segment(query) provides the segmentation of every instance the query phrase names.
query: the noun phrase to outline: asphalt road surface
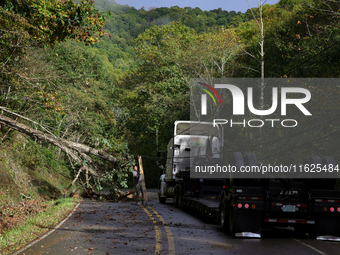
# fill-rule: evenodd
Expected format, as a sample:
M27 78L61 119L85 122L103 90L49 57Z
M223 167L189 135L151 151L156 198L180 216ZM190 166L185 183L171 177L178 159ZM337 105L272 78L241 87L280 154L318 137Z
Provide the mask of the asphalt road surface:
M138 205L134 202L118 203L83 200L70 218L52 233L24 250L20 250L14 254L50 254L54 255L67 254L178 254L236 254L271 254L285 254L289 255L296 254L302 255L335 254L340 254L340 243L319 241L305 237L297 237L293 230L288 228L282 229L275 228L267 231L262 239L242 239L234 238L223 232L221 227L217 224L208 223L173 206L171 199L165 204L160 204L157 197L156 190L148 191L149 206Z

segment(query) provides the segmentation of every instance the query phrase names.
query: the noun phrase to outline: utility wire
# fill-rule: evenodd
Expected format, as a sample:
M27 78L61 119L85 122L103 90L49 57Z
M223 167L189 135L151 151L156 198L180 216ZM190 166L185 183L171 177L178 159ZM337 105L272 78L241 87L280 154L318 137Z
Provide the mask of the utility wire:
M310 144L312 144L317 141L322 140L326 138L340 133L340 131L336 131L338 132L334 132L330 134L319 138L309 142L302 144L298 146L289 148L285 150L280 151L274 154L269 155L259 158L260 159L264 159L266 158L275 156L282 153L294 150Z
M295 136L300 134L305 133L316 128L340 119L340 117L336 117L338 118L331 119L316 125L307 129L302 130L293 134L290 134L286 136L278 138L268 141L255 145L248 147L251 148L257 148L267 144L272 144L278 141L290 138L292 139ZM261 159L263 159L269 157L274 156L283 152L294 150L303 146L314 142L328 137L333 135L339 133L340 131L336 132L333 132L332 134L316 139L312 141L295 147L291 147L285 150L283 150L275 154L268 156L260 158ZM227 150L229 151L224 150L225 153L238 151L244 149L239 147L240 148L236 148L233 150ZM145 155L139 155L143 157L151 159L159 160L159 158ZM175 157L179 159L190 158L190 156L185 156L181 157ZM216 153L210 153L209 155L219 154L222 152L218 152ZM166 158L162 157L163 161L165 159L171 159L167 157ZM183 131L184 132L191 128L189 128ZM196 123L195 126L199 124L201 123ZM203 157L208 155L201 155ZM173 136L174 137L178 135Z
M302 65L308 62L319 55L328 50L332 48L340 43L340 41L338 42L337 42L330 46L324 49L318 53L311 57L301 62L293 68L289 70L284 74L282 76L289 73L290 72L296 69Z
M255 148L262 147L262 146L267 144L271 144L278 141L286 139L292 139L294 136L299 135L308 131L312 130L316 128L332 122L338 120L340 120L340 117L336 117L338 118L331 119L321 123L314 126L297 132L293 134L289 134L285 136L278 138L274 139L264 142L261 143L256 145L256 144L249 147L247 148ZM236 150L238 149L237 147Z

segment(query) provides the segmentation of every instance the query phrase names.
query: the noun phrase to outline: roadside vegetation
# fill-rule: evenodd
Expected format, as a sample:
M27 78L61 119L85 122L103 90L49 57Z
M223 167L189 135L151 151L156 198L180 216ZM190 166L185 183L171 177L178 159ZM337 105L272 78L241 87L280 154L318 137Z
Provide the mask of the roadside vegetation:
M77 198L59 198L61 199L43 201L31 200L23 202L14 206L8 206L1 210L1 232L5 232L0 235L0 254L10 254L16 250L18 250L29 242L34 240L50 229L52 229L70 213L79 201Z
M120 5L108 0L85 1L59 0L46 1L40 0L0 1L0 149L1 174L7 176L0 190L0 241L2 249L8 245L14 249L22 244L12 242L19 231L16 226L24 224L31 214L48 219L48 213L52 208L66 211L55 222L64 217L76 203L66 199L54 206L59 199L76 195L85 187L97 192L105 187L110 189L113 197L117 195L118 190L132 185L131 171L138 155L142 155L147 187L156 187L161 170L156 166L157 149L166 150L167 141L171 138L174 120L188 120L190 108L190 79L199 77L232 78L242 77L260 78L260 58L259 54L260 30L256 22L260 17L259 9L255 8L244 13L221 10L202 11L198 8L154 8L147 10ZM278 78L306 77L311 78L339 78L340 49L338 1L324 0L281 0L277 5L263 5L265 68L265 77ZM311 154L319 152L316 148L326 149L330 154L339 149L327 146L334 136L326 136L330 131L336 135L338 126L329 125L319 132L328 138L307 147ZM321 101L334 101L338 94L338 88L331 87L333 98L319 92L320 100L313 107L329 112L332 106L321 105ZM285 141L288 149L298 141ZM240 134L234 133L232 139L237 140ZM249 142L256 135L248 133ZM251 149L250 142L241 145ZM292 156L284 153L281 160ZM28 229L38 224L32 222ZM298 157L298 151L290 149ZM25 241L27 234L21 234Z

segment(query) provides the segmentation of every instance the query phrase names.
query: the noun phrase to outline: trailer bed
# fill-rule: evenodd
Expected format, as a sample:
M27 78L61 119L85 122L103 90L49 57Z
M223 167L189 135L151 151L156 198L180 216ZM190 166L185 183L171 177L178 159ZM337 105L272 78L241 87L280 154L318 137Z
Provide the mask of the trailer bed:
M210 219L217 219L219 210L219 201L215 200L211 200L207 199L185 196L181 198L180 207L182 208L186 208L195 211L200 214L209 218Z

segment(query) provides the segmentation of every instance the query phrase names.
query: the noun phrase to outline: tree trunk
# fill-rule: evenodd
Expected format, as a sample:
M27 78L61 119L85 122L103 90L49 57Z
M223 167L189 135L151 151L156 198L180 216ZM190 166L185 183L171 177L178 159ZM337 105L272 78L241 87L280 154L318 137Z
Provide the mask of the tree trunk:
M113 163L117 163L117 159L113 156L103 151L98 150L85 145L80 143L78 143L57 137L51 134L45 133L41 131L37 130L10 118L1 114L0 115L0 123L29 136L35 138L45 141L56 146L70 156L73 160L77 162L82 163L82 159L77 156L76 152L83 154L90 154L101 158ZM97 176L99 175L94 169L88 168L91 173Z

